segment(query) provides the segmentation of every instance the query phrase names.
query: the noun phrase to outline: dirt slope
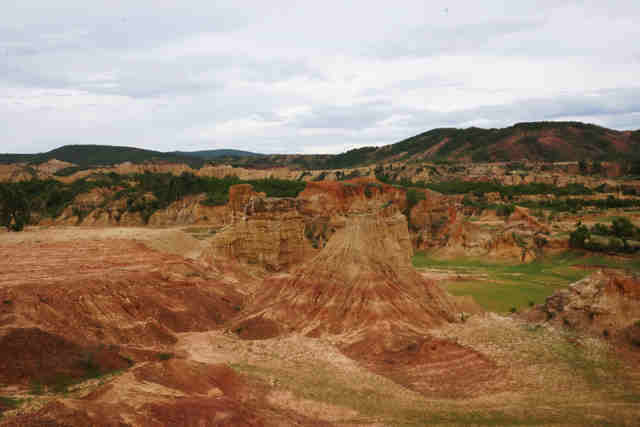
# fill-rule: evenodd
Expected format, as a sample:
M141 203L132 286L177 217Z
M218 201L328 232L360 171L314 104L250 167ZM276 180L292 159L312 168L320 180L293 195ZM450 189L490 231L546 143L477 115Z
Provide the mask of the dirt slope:
M425 280L413 270L410 260L412 252L405 217L392 208L382 214L370 214L354 215L347 218L345 227L337 231L319 254L289 275L281 275L267 279L262 286L263 290L252 303L253 313L236 327L242 330L257 326L256 319L278 324L273 330L293 330L314 336L327 333L338 334L374 328L380 328L390 331L399 328L414 330L423 330L454 319L456 309L454 304L438 286Z

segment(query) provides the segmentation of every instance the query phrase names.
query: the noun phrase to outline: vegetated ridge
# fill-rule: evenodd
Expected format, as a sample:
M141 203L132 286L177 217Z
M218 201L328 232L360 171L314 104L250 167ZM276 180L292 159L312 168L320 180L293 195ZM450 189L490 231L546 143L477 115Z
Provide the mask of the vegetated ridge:
M518 124L500 129L484 129L473 127L465 129L447 128L434 129L393 144L380 147L365 147L348 151L326 160L327 167L336 168L396 159L405 161L410 159L438 161L469 160L476 162L504 161L525 159L550 162L559 161L574 161L586 158L597 160L614 160L627 155L640 156L640 131L618 131L591 124L576 122L531 122Z
M238 157L255 157L266 156L262 154L247 151L231 149L216 149L214 150L186 151L175 151L168 154L173 154L181 156L197 157L206 160L223 158Z
M185 163L193 167L200 167L205 163L203 159L185 154L171 153L166 153L132 147L99 145L66 145L45 153L31 154L0 154L0 164L27 162L31 164L40 164L53 159L72 163L82 168L93 166L100 166L111 165L125 162L140 163L148 161L162 161L176 163Z
M527 122L500 129L485 129L473 127L465 129L449 128L433 129L393 144L377 147L363 147L335 155L321 154L307 155L291 154L265 155L246 151L225 149L187 152L183 151L163 152L135 148L95 145L67 145L46 153L32 154L0 154L0 164L23 162L39 164L54 159L70 162L82 167L108 165L129 161L135 163L156 160L178 163L186 163L194 167L201 167L205 161L221 162L233 158L233 165L261 169L279 166L286 166L307 169L339 169L395 161L404 162L411 161L448 162L461 161L484 162L500 162L526 159L532 161L552 162L575 161L586 159L597 161L635 160L640 159L640 131L619 131L581 122Z

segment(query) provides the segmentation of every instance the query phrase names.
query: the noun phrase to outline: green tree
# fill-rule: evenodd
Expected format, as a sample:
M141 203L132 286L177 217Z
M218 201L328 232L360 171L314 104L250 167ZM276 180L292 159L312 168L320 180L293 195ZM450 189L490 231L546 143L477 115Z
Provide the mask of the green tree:
M580 160L578 164L579 166L579 170L581 174L586 175L588 170L588 166L586 160Z
M22 231L29 222L30 218L30 213L29 204L26 195L17 184L11 184L0 187L0 226L3 226L10 230L17 231Z
M583 225L579 225L570 235L569 244L571 248L583 249L586 245L586 241L590 238L590 233L587 227Z
M630 238L634 236L635 232L635 226L631 223L629 219L624 217L613 218L611 229L613 233L616 237L623 238Z

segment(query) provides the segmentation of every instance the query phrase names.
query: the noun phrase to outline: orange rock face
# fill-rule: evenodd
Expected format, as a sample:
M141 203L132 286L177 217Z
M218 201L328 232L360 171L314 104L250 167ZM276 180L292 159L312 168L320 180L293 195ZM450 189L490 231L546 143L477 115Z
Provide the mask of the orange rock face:
M480 353L451 341L427 336L404 335L396 333L383 336L370 333L354 343L344 347L343 353L367 368L398 383L427 396L457 398L474 396L492 386L500 371L492 361Z
M386 184L383 184L372 178L357 178L349 181L333 182L308 182L304 191L297 197L308 202L304 206L304 213L313 216L324 216L329 217L351 213L371 211L389 203L394 203L401 209L405 208L406 200L405 191Z
M254 311L247 319L265 319L281 325L283 330L294 330L313 336L327 333L336 334L370 329L393 330L397 328L412 330L425 330L433 326L453 320L456 309L454 304L437 285L428 283L412 268L410 260L412 250L404 216L397 211L384 214L363 214L349 217L344 228L337 231L320 253L287 276L269 278L260 288L266 290L258 296L249 311ZM245 323L240 323L239 328L250 327Z
M640 317L640 277L633 274L622 274L609 271L599 271L584 279L573 284L569 288L558 291L548 298L544 304L537 307L528 314L529 318L545 321L550 321L566 327L594 333L601 336L619 336L628 330L633 330L636 322Z
M161 347L175 342L174 333L192 330L205 330L217 328L242 305L242 297L229 287L209 278L206 272L194 262L181 257L159 253L132 241L111 240L107 241L79 241L75 243L35 244L26 255L18 246L0 246L0 256L8 262L0 272L0 300L5 301L0 307L0 334L9 334L13 329L37 326L47 333L65 340L92 345L103 344L122 344Z
M299 210L300 200L285 198L279 199L256 197L248 200L244 207L240 204L233 204L233 222L218 232L211 241L210 248L203 255L203 259L212 264L217 260L238 262L262 267L269 271L279 271L299 263L313 254L314 250L309 240L305 238L305 221Z

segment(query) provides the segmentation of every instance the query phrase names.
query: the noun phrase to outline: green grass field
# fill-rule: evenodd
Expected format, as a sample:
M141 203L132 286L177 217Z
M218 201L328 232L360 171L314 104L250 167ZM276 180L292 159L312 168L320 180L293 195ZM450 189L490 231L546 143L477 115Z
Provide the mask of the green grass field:
M415 268L422 269L453 271L470 275L469 279L457 280L448 280L441 283L452 295L471 295L486 310L497 312L508 312L515 308L519 310L532 304L540 304L556 290L564 287L587 276L597 267L627 269L640 271L640 258L630 259L615 258L604 255L596 255L585 252L569 251L551 256L526 264L509 263L472 258L438 259L430 254L418 253L412 258Z

